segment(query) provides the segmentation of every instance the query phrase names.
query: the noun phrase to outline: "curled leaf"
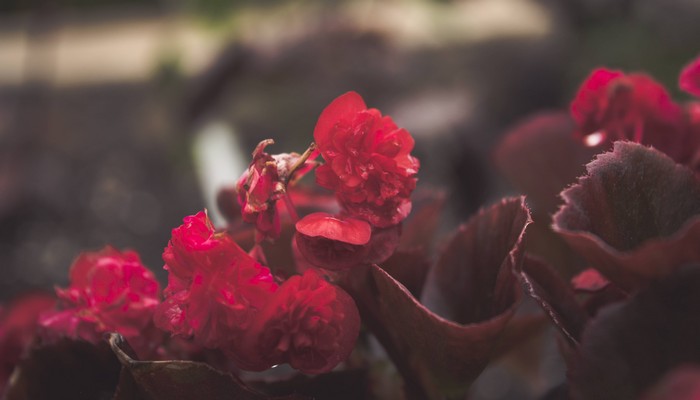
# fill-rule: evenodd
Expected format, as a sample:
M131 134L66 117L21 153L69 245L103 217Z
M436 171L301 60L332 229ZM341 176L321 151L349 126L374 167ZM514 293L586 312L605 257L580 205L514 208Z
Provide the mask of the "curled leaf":
M578 303L569 285L548 265L537 259L526 257L521 271L519 271L519 276L527 293L540 305L554 324L564 335L572 345L577 345L588 318L586 311Z
M697 342L700 332L700 267L696 265L680 269L667 278L654 283L627 302L609 306L602 310L584 331L578 352L579 358L569 374L572 399L625 400L637 399L667 373L680 366L700 363L700 347Z
M587 165L588 174L580 179L578 183L561 193L565 203L554 216L553 229L563 237L569 245L607 278L629 292L668 274L682 264L700 260L700 247L696 246L700 239L700 184L690 170L674 163L669 157L651 148L628 142L615 142L614 151L599 155L594 161Z
M477 377L489 361L501 348L502 335L521 298L520 288L513 275L514 268L522 261L521 240L529 220L529 213L521 197L507 200L481 212L459 230L441 258L430 284L426 289L434 292L429 296L438 300L438 292L445 292L440 299L440 313L435 312L419 302L408 289L391 276L388 272L375 265L358 268L342 277L340 282L355 299L365 322L382 343L403 376L407 392L419 398L463 398L471 382ZM523 336L508 334L507 339L515 341Z

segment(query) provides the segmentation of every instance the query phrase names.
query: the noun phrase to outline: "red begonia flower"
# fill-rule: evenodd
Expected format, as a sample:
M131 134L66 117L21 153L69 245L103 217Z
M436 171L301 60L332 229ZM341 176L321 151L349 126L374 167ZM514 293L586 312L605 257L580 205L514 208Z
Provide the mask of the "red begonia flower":
M33 341L38 327L38 318L41 313L53 307L56 301L54 297L44 293L36 293L23 296L15 300L5 309L0 309L0 395L4 390L4 386L24 353Z
M242 359L237 349L242 332L249 328L252 319L267 302L269 297L278 289L268 268L258 263L237 245L228 234L215 232L210 221L203 211L194 216L185 218L182 226L173 230L173 237L164 253L165 267L170 271L168 285L164 292L165 299L156 311L155 320L157 326L176 335L193 336L195 342L209 348L220 348L244 366L248 364L257 365L255 360ZM173 268L171 254L181 254L189 252L184 263L177 261L177 267ZM194 242L200 245L186 247Z
M105 332L118 332L134 343L138 348L143 333L151 323L154 311L159 303L159 285L152 272L143 265L137 253L130 251L120 252L109 245L99 251L81 253L70 268L70 287L63 289L57 288L56 292L59 298L59 310L44 313L39 320L48 337L66 336L95 342L99 341Z
M390 117L384 116L376 109L367 109L363 100L356 92L349 92L337 98L322 112L314 131L314 139L326 163L316 169L316 180L319 185L334 191L341 204L350 215L366 220L375 226L384 227L397 224L407 216L411 208L410 196L416 185L416 176L419 166L418 160L410 155L415 142L406 129L397 127Z
M681 162L688 156L684 143L687 131L682 108L671 99L665 88L648 76L636 73L630 74L604 69L597 69L584 81L571 105L571 113L578 126L577 135L591 146L601 145L608 148L616 140L628 140L647 145L651 145Z
M177 276L182 279L190 279L193 273L196 268L206 268L213 263L209 258L214 254L211 250L219 246L221 242L215 238L215 230L205 210L200 212L195 215L185 217L181 226L172 230L171 239L165 249L162 257L166 264L166 269Z
M296 153L287 153L271 155L264 151L265 147L274 143L273 139L265 139L258 144L253 153L253 160L247 170L237 182L238 201L241 207L241 211L244 221L255 224L262 238L277 239L281 231L279 213L277 209L277 201L286 195L286 187L291 179L297 179L314 167L313 161L307 161L300 167L295 165L300 159L300 155ZM313 152L311 159L316 156Z
M293 367L305 373L315 374L327 372L346 359L352 351L359 332L360 316L354 301L347 293L338 287L329 283L313 269L309 269L301 276L294 276L283 283L273 298L259 315L255 323L246 336L246 348L250 352L254 352L265 359L269 365L288 363Z
M318 212L307 215L296 223L296 231L308 237L319 237L335 241L339 241L354 245L363 245L369 242L371 235L371 226L365 221L350 217L346 218L337 217L323 212Z
M340 217L321 212L307 215L296 223L297 234L295 240L297 248L307 261L318 267L334 270L344 269L361 263L365 258L369 250L369 244L372 233L371 226L365 221L350 217Z
M680 89L695 96L700 97L700 56L686 66L682 71L680 75L679 81L679 85Z
M321 212L308 215L297 222L296 227L297 232L294 242L296 251L308 262L317 267L332 270L346 269L359 264L381 263L390 257L394 252L399 242L401 230L401 224L393 225L386 228L373 228L365 221L345 216L335 216ZM302 272L306 265L302 265Z

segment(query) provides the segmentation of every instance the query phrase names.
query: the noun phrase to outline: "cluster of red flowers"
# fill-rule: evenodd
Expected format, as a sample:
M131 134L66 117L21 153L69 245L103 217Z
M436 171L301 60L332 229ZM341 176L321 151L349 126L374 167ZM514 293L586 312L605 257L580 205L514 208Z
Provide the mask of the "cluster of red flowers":
M160 288L152 272L143 265L138 255L132 251L121 252L107 245L102 251L82 253L71 266L70 273L71 285L65 289L55 289L59 300L58 309L43 313L39 320L44 336L50 340L63 336L82 339L95 343L101 339L103 333L117 331L130 340L139 354L150 354L151 348L159 344L146 339L145 333L152 325L153 312L159 304Z
M359 331L359 315L351 298L339 288L329 283L311 269L301 277L295 276L279 285L268 268L259 263L239 247L228 233L215 231L205 212L186 217L183 225L173 230L172 238L163 255L169 275L169 283L164 292L165 299L155 312L156 326L171 333L193 338L195 342L205 347L221 349L242 369L260 371L285 362L305 372L314 373L330 370L349 355Z
M353 299L324 272L384 260L392 253L398 242L400 223L412 208L409 197L415 186L418 161L409 154L414 142L406 130L398 128L389 117L382 117L378 110L367 108L358 94L351 92L333 101L322 114L314 132L315 143L304 153L267 154L264 149L274 141L266 139L255 148L251 164L238 182L236 190L242 220L255 225L255 246L247 253L227 231L217 231L204 211L184 218L184 224L172 230L172 237L162 255L169 275L162 301L158 282L133 251L121 252L109 246L99 251L80 254L70 269L70 287L56 290L59 305L51 310L54 300L33 314L45 340L51 341L63 336L97 343L106 332L116 331L123 335L142 357L162 354L163 330L179 337L190 338L195 345L220 350L241 369L260 371L285 362L305 373L327 372L350 355L359 332L360 316ZM265 259L260 242L281 237L279 199L296 225L299 274L283 280L259 261ZM317 184L334 191L342 210L340 216L314 212L300 220L288 192L303 175L316 167L319 152L327 163L317 168Z
M638 73L625 74L624 72L601 68L593 71L589 77L584 81L571 105L571 114L578 125L577 136L585 141L586 145L610 148L614 141L625 140L650 145L667 154L677 162L695 167L700 160L700 143L697 138L700 137L700 102L691 102L682 105L674 102L664 87L646 74ZM681 89L700 98L700 58L689 64L681 73L679 85Z

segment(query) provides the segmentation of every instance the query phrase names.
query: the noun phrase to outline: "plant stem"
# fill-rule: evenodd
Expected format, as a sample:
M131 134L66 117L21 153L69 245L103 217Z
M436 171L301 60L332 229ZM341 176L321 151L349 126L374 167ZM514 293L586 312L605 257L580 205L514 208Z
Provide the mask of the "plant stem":
M315 142L312 142L306 150L295 163L290 169L289 174L287 178L287 184L291 180L295 172L304 165L304 164L311 155L316 148Z

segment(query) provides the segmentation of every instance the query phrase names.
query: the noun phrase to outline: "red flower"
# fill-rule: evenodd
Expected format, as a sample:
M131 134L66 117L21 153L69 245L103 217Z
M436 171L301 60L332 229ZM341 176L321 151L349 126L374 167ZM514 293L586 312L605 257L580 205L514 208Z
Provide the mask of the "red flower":
M295 237L296 250L312 265L330 270L338 270L348 268L363 263L378 263L387 259L394 251L398 244L400 233L400 225L396 225L386 228L377 228L373 230L367 222L351 217L334 216L320 211L306 216L296 223L297 233Z
M297 234L295 238L297 248L307 261L318 267L334 270L347 268L358 264L364 259L369 249L368 244L370 240L372 231L370 225L365 221L350 217L346 218L338 217L321 212L307 215L296 223Z
M309 161L304 163L300 168L296 164L300 157L298 153L287 153L272 155L264 152L265 147L275 142L271 139L260 141L253 153L253 160L248 169L239 180L237 185L238 199L244 221L255 224L258 231L263 238L275 239L279 237L281 229L280 224L280 216L276 205L277 201L286 195L286 188L293 173L295 180L299 178L313 167L313 162Z
M390 117L384 116L376 109L367 109L363 100L356 92L349 92L334 100L321 114L314 131L314 139L326 163L317 169L316 178L319 185L334 191L342 205L351 216L365 219L374 226L385 227L396 224L407 216L411 208L410 195L416 184L415 176L419 167L419 161L410 155L415 142L406 129L398 128Z
M229 353L243 365L253 362L241 358L235 349L240 343L240 336L250 325L252 319L264 305L277 288L269 269L257 262L244 251L225 233L216 233L205 213L201 212L195 216L185 218L185 224L173 230L173 237L164 253L166 268L170 271L168 287L164 291L165 299L156 312L155 321L157 326L174 334L193 336L196 342L206 347L227 349L234 347ZM175 259L176 267L170 264L174 261L170 254L187 254L184 264Z
M152 320L153 313L159 302L159 285L151 271L144 267L138 255L132 251L120 252L109 245L98 252L82 252L71 267L70 274L71 285L65 289L55 289L60 301L60 310L43 314L40 320L41 325L45 328L48 336L66 336L96 342L101 339L102 333L115 331L130 339L138 346L139 339Z
M700 56L686 66L682 71L680 75L679 82L680 89L695 96L700 97Z
M33 341L38 327L38 318L41 313L53 307L55 303L55 298L43 293L26 295L13 301L6 309L0 309L0 393L3 393L4 387L12 372L24 353Z
M258 353L270 365L286 363L303 372L313 374L327 372L346 359L352 351L359 332L360 316L353 299L343 290L327 282L315 270L309 269L301 276L294 276L285 282L260 314L246 336L247 351Z
M604 69L596 69L583 83L571 105L571 113L578 125L577 135L593 146L600 144L609 147L615 140L627 140L653 146L679 161L687 157L684 143L686 132L683 111L670 97L664 88L647 75L634 73L627 75L621 72Z
M219 241L214 237L215 231L213 225L204 210L192 216L185 217L181 226L172 230L171 239L164 251L163 258L166 264L165 268L177 276L181 279L190 279L193 273L196 268L206 268L216 261L209 259L217 253L210 251L220 245Z

